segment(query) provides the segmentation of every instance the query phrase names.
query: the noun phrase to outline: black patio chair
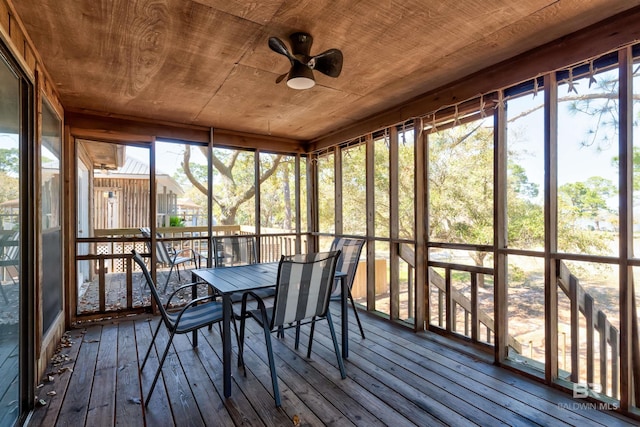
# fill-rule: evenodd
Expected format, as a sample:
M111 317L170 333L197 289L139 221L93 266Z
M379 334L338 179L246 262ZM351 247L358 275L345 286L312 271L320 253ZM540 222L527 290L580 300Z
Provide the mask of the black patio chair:
M350 300L362 338L365 339L365 335L363 329L351 292L359 262L360 257L365 241L364 239L347 238L337 237L332 241L330 251L340 251L341 255L337 261L336 270L347 275L342 279L347 281L348 299ZM342 299L341 292L340 279L336 278L334 282L330 299L333 301ZM310 354L313 341L314 326L311 326L308 347L308 354ZM296 328L295 343L295 348L298 348L300 333L300 328ZM343 321L348 321L348 319L343 319Z
M147 407L175 335L188 333L222 321L223 317L223 310L222 303L215 300L213 294L187 301L185 305L175 309L169 309L173 298L177 293L196 284L186 284L175 290L169 297L165 305L163 305L154 283L143 259L140 254L133 250L133 259L141 269L154 301L158 307L161 317L139 371L142 373L161 327L164 323L169 333L169 338L161 357L151 386L144 403Z
M163 293L165 293L169 283L174 266L178 275L178 281L181 280L180 275L179 266L187 262L192 262L196 263L196 256L192 249L185 249L178 251L168 248L165 243L159 240L156 240L156 251L157 263L159 263L170 267L163 289ZM150 228L143 227L139 229L144 238L151 238ZM147 248L151 253L151 245L150 241L146 242ZM157 238L161 239L163 235L157 233ZM190 252L190 256L185 256L182 254Z
M360 332L363 339L366 338L363 329L355 304L351 291L353 286L356 273L359 263L360 257L365 241L364 239L346 238L336 237L331 244L330 251L341 250L341 255L337 263L336 270L341 272L346 273L346 277L348 292L348 297L351 303ZM341 299L341 289L339 285L339 280L335 280L331 296L331 300L337 300ZM347 319L342 320L347 322Z
M19 232L2 232L0 235L0 266L6 271L14 285L18 284L10 270L11 269L15 269L16 273L19 274ZM4 288L0 283L0 291L6 303L10 303Z
M255 264L257 262L256 247L256 242L255 237L251 236L235 235L227 236L214 236L212 239L212 247L215 248L214 267L227 267L231 266Z
M315 321L324 318L328 323L342 379L347 378L329 309L330 292L333 286L336 265L340 252L332 252L301 254L281 257L277 277L273 306L267 308L262 298L253 292L246 292L242 297L241 321L238 354L238 365L244 367L243 351L245 322L248 317L255 319L263 328L265 337L275 402L277 407L281 406L276 369L271 341L271 332L279 332L284 329ZM248 297L253 297L257 302L258 308L252 310L247 307Z
M221 268L253 264L257 263L256 244L255 236L231 235L226 236L214 236L212 239L212 246L215 250L214 262L215 268ZM254 293L261 297L263 300L275 296L275 287L256 290ZM242 301L242 293L236 293L231 295L231 301L233 305ZM239 318L238 314L234 313L235 318Z
M230 236L216 236L212 238L212 246L216 248L214 264L216 268L254 264L258 262L256 251L256 238L253 236L234 235ZM275 288L265 288L254 292L262 298L267 298L275 295ZM234 294L231 298L233 303L241 302L242 294Z

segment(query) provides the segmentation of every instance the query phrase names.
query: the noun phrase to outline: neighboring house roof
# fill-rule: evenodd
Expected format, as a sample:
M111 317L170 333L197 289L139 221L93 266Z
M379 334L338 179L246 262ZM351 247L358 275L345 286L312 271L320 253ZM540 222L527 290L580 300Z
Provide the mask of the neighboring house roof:
M202 207L191 200L187 198L180 198L177 200L177 204L179 209L188 210L198 210L202 209Z
M131 157L127 157L124 165L116 170L101 171L100 169L95 169L95 178L137 179L148 179L150 175L150 166L144 163ZM158 193L163 193L166 186L166 193L174 193L180 196L184 194L184 191L180 185L171 176L156 169L156 178Z
M19 199L10 199L12 200L8 200L2 203L0 203L0 208L19 208Z

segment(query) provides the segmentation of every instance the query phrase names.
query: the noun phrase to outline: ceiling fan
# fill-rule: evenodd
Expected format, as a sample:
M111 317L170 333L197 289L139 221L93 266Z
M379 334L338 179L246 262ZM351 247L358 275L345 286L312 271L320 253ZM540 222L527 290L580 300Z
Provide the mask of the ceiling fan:
M331 49L314 56L310 56L310 50L313 40L310 34L302 32L297 32L290 35L291 45L291 52L289 52L283 41L276 37L269 37L269 47L275 52L285 56L290 60L291 64L290 71L276 78L276 83L280 83L287 76L287 85L294 89L309 89L315 85L313 69L331 77L339 77L342 68L343 58L342 52L337 49Z

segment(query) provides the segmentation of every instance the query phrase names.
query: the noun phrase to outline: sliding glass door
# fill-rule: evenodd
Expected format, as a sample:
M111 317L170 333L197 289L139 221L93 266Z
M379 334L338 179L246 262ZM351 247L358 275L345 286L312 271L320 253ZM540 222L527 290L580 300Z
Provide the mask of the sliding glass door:
M0 274L0 427L15 425L23 420L33 398L30 389L33 374L32 353L32 325L33 312L28 313L28 302L33 301L32 280L26 280L27 276L33 277L26 267L25 254L31 253L24 245L32 228L24 221L26 208L30 198L26 193L30 179L32 152L29 148L31 138L29 112L32 105L32 87L10 60L5 59L0 49Z

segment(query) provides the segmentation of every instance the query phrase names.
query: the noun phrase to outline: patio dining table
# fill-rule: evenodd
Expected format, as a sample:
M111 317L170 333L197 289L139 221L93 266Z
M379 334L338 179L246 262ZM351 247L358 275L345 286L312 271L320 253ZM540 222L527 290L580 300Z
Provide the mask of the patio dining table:
M191 270L194 283L201 280L210 284L221 295L223 302L223 323L222 327L223 355L223 380L224 396L228 398L231 394L231 335L230 326L233 314L232 301L231 296L235 293L242 293L275 286L276 282L279 262L262 263L238 266L215 268L204 268ZM348 294L346 274L341 272L336 272L335 277L340 280L341 290L342 334L341 338L342 344L342 358L348 358L348 323L347 318ZM197 345L197 336L194 332L194 345Z

